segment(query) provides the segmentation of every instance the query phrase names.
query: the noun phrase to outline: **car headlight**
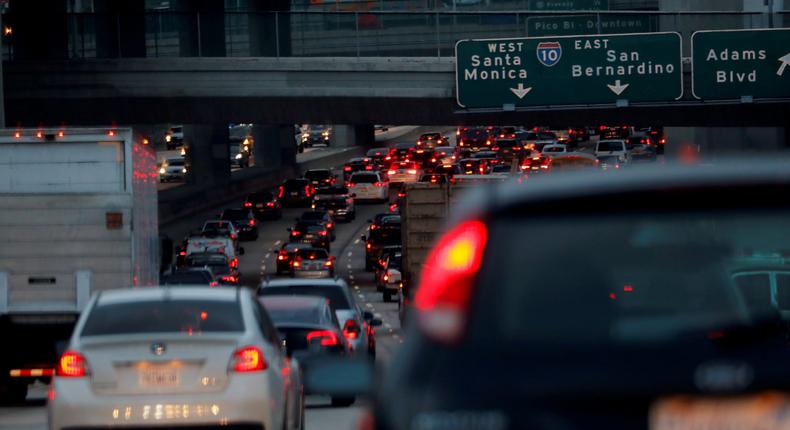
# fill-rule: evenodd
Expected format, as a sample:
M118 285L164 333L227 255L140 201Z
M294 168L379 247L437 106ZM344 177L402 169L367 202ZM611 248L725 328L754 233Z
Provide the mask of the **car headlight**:
M161 174L165 174L166 172L166 171L165 167L161 167L159 170L160 175Z
M241 155L240 153L236 155L235 158L235 159L239 160L242 159L242 153Z
M185 166L183 169L182 167L182 173L187 173L187 170Z
M165 141L168 143L170 143L172 139L172 136L170 135L166 135L165 137Z
M325 131L321 133L323 137L324 136L329 136L329 132Z

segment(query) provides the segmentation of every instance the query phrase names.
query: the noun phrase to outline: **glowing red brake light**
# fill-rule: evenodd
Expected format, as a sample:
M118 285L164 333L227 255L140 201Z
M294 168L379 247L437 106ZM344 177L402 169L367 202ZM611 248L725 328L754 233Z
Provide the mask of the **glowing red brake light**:
M317 330L309 332L306 336L308 343L315 341L319 342L321 346L335 346L339 344L338 336L333 331L329 330Z
M254 219L249 219L249 222L248 222L250 226L255 226L255 222L256 223Z
M263 353L258 347L252 346L246 346L235 351L233 357L233 370L241 373L261 371L266 369L268 367L263 355Z
M278 192L278 198L282 198L284 194L284 187L282 186L280 186Z
M60 358L56 372L57 376L64 377L83 377L87 375L87 364L83 355L77 351L67 350Z
M355 339L360 335L361 329L357 323L354 320L348 319L344 325L343 332L344 337L348 339Z
M324 263L324 266L329 267L333 266L333 262L330 260L329 260Z
M388 173L390 175L394 175L398 172L395 170L389 170Z
M464 329L467 309L472 292L473 281L481 262L487 239L487 228L482 221L466 221L445 234L431 251L426 260L422 274L419 288L416 293L414 304L418 312L418 322L425 333L438 341L453 342L461 336Z
M236 258L232 258L234 259L230 260L230 264L229 262L230 267L234 268L238 266L238 259Z
M266 205L268 207L274 207L275 205L275 203L273 202L267 202Z
M344 166L344 171L348 172L352 171L352 167L350 166Z
M246 208L248 208L252 207L252 203L250 202L244 202L244 205L242 205Z
M324 236L328 235L327 234L327 231L325 230L323 230L319 232L319 235Z

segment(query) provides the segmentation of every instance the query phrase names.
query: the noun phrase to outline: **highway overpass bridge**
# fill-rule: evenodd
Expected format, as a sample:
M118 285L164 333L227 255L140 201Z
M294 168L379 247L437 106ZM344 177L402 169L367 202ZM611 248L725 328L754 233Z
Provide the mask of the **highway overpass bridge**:
M247 58L227 57L223 58L130 58L71 61L15 61L3 65L7 124L102 124L205 123L250 122L260 124L328 123L335 124L475 124L498 123L533 124L584 124L607 123L661 124L667 126L786 126L790 120L790 104L787 100L769 103L700 102L691 98L689 65L684 64L685 95L677 102L643 104L624 107L593 105L542 107L512 111L497 109L466 111L458 107L455 100L455 60L451 57L401 57Z

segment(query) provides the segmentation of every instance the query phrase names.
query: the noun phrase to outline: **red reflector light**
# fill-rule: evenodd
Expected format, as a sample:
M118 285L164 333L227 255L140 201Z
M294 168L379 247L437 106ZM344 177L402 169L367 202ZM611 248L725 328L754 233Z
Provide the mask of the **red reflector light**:
M77 351L69 350L62 355L59 360L56 375L62 377L84 377L87 373L87 366L86 361L83 355Z
M263 353L258 347L252 346L246 346L235 351L233 357L233 370L237 372L253 372L265 370L267 368L267 364L264 358Z
M428 335L439 341L452 342L460 337L464 329L466 314L472 291L474 277L480 265L487 238L487 228L482 221L467 221L457 226L447 233L431 251L426 260L422 274L420 286L416 293L414 304L419 313L418 315L420 327Z
M339 341L337 336L333 331L329 330L317 330L315 331L309 332L306 336L308 343L316 341L320 342L320 346L335 346L339 344Z

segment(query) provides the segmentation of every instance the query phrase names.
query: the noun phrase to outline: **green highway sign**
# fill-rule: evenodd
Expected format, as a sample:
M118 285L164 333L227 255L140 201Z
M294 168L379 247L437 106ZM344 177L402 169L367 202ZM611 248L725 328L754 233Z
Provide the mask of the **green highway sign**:
M541 11L546 10L609 10L609 0L529 0L528 9Z
M744 97L761 98L790 98L790 28L775 29L697 31L692 36L692 93L697 99L712 100L739 99Z
M605 34L648 32L656 30L658 26L655 17L647 15L615 15L605 14L599 15L588 14L584 15L550 16L532 16L527 19L527 35L531 37L558 35Z
M532 38L461 40L456 43L456 95L458 105L467 109L540 106L603 104L670 101L682 98L681 36L674 32L661 33L647 33L542 37Z

